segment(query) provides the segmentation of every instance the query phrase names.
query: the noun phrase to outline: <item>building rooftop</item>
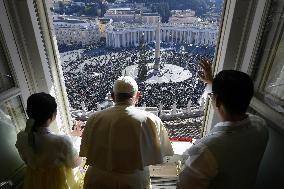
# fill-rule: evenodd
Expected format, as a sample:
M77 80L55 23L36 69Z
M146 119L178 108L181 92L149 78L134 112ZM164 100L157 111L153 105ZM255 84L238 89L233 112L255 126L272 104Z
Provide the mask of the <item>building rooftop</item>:
M66 23L75 24L86 23L86 21L71 19L64 19L60 20L53 20L54 23L57 23L55 22L60 23L58 22Z
M123 11L132 10L134 9L130 8L126 7L128 8L112 8L108 10L113 11L115 10L116 11Z
M142 16L161 16L157 13L143 13Z

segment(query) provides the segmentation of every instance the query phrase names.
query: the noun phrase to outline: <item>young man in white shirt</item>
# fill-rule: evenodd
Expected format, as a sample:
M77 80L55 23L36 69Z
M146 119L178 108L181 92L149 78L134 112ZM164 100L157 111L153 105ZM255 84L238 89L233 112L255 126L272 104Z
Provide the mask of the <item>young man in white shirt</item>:
M184 167L179 176L179 180L177 184L177 189L184 189L188 188L199 189L209 188L226 189L249 189L254 188L255 181L257 174L259 165L266 147L268 136L268 132L266 128L266 124L264 120L257 116L246 114L250 101L253 96L254 90L253 83L249 76L245 73L233 70L225 70L220 72L213 79L210 61L205 60L201 60L200 65L202 68L202 72L200 72L200 78L209 85L212 85L212 93L209 93L215 110L222 121L215 125L208 135L198 141L185 153L189 156L185 163Z

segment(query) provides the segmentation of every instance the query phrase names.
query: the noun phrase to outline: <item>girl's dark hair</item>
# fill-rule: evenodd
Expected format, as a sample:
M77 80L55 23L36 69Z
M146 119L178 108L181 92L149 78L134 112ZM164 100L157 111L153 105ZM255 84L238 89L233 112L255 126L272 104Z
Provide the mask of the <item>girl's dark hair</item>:
M34 152L36 152L35 137L34 133L35 129L35 128L39 127L43 124L50 118L54 115L53 114L57 111L57 105L55 99L55 98L48 94L43 92L39 93L32 94L28 99L27 102L27 110L26 110L29 117L30 118L34 120L34 124L30 127L32 128L28 131L28 142Z
M27 102L27 113L30 119L31 117L35 122L35 126L38 126L44 123L50 118L51 118L53 114L57 111L57 105L55 99L55 98L48 94L43 92L39 93L32 94L28 99Z

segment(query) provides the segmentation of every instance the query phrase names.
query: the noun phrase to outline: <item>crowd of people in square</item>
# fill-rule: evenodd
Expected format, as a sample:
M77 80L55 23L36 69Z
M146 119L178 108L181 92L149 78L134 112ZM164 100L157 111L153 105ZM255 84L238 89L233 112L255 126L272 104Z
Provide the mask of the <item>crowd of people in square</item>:
M77 110L82 109L82 103L84 103L88 111L92 111L97 110L97 104L102 103L110 92L113 83L119 76L124 75L124 69L129 66L139 64L140 56L140 48L134 49L106 50L108 49L98 50L95 52L90 49L86 50L79 55L75 54L73 58L70 58L62 62L66 88L69 100L72 108ZM185 70L189 70L192 75L192 77L179 82L172 81L163 83L148 83L144 81L137 81L142 94L137 106L157 107L159 104L163 104L163 109L170 109L175 102L178 108L186 107L189 101L191 101L192 105L199 105L199 99L204 90L204 85L197 76L198 69L197 60L199 56L205 56L212 59L214 47L192 47L186 50L176 50L177 48L166 49L161 54L161 66L168 63L182 67ZM148 46L147 53L147 61L154 62L154 53Z

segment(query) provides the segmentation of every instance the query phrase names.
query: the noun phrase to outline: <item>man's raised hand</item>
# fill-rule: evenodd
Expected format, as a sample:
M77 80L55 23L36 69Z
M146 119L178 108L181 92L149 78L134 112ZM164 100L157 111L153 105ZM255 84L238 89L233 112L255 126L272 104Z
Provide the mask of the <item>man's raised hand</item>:
M212 64L209 60L204 58L200 58L199 62L199 66L203 69L199 71L198 74L200 78L203 82L211 84L213 80L212 68Z

